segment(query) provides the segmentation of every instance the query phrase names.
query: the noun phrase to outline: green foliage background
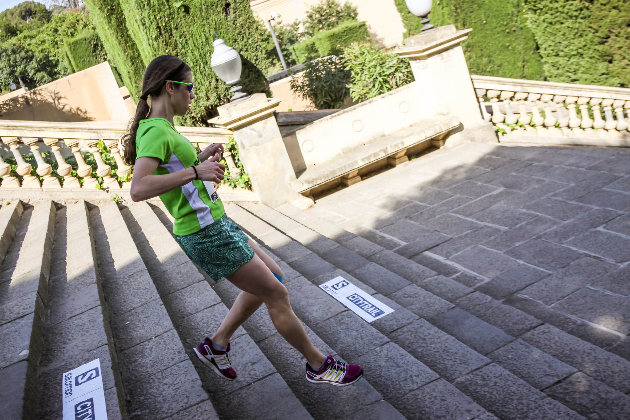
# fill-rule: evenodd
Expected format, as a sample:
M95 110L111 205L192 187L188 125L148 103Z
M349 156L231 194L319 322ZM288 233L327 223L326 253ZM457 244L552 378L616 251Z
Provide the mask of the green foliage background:
M336 0L321 0L319 3L313 6L306 12L305 27L305 33L309 36L313 36L319 31L331 30L346 21L356 21L358 16L358 10L355 6L348 2L341 3Z
M86 4L90 13L90 17L103 43L112 67L116 69L123 83L128 89L132 98L137 102L141 93L141 84L145 66L140 57L138 49L127 28L125 17L119 0L85 0Z
M84 70L107 60L107 55L104 49L99 36L94 30L86 30L73 39L68 40L63 44L73 71L76 72Z
M269 51L274 47L269 31L254 16L248 0L232 0L228 9L224 0L188 0L176 5L168 0L119 0L125 18L129 35L136 45L144 67L156 56L164 54L176 55L190 65L194 74L196 99L192 102L191 111L187 116L180 118L179 123L187 125L205 125L206 121L216 114L216 108L228 101L231 96L228 86L217 78L210 65L214 32L243 56L242 86L247 93L269 92L265 73L272 64Z
M587 1L525 0L523 6L541 53L545 73L550 81L626 87L630 87L630 68L629 64L630 48L630 10L627 0L591 0Z
M291 89L299 96L306 100L310 100L315 105L316 109L337 109L343 106L345 98L349 96L349 90L348 86L351 81L351 72L345 68L341 58L337 56L329 56L316 60L310 61L305 64L304 71L300 77L294 78L290 81Z
M533 34L523 13L523 0L478 0L473 2L469 0L435 0L430 16L431 23L437 26L453 24L459 29L473 28L468 39L462 45L471 74L522 79L545 80L545 75L540 54ZM565 0L549 0L557 3L568 2Z
M318 32L313 36L293 46L298 63L313 59L330 55L337 55L341 54L344 48L350 45L354 42L361 42L368 41L370 37L366 22L347 21L332 29Z

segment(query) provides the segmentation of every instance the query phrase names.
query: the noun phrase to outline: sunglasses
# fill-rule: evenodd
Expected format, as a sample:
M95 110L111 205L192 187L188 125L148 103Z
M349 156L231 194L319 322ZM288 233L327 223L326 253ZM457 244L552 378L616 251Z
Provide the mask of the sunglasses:
M194 83L189 83L177 81L171 80L166 80L166 82L171 81L171 82L181 84L186 85L188 91L191 92L192 92L194 85Z

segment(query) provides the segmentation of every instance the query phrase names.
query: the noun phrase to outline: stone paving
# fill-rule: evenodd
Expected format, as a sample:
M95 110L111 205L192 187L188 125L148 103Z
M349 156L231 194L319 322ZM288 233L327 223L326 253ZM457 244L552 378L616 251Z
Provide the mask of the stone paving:
M330 223L366 238L372 242L505 303L513 305L567 332L630 360L630 216L630 151L623 149L578 147L519 147L485 144L469 144L454 150L439 150L319 199L311 212Z

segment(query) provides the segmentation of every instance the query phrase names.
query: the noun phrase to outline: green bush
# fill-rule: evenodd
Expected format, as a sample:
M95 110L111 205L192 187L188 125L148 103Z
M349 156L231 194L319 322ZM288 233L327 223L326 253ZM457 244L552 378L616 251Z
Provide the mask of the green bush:
M423 26L420 22L422 20L410 12L406 4L405 0L395 0L395 4L397 9L401 16L403 24L406 30L404 34L404 38L419 34Z
M194 73L196 99L192 102L190 114L178 119L178 123L189 125L207 125L207 120L216 115L216 108L228 101L232 95L228 86L220 80L212 70L210 65L214 32L243 57L242 85L245 92L250 93L262 92L269 93L266 71L272 66L269 56L269 51L274 48L270 33L259 20L254 17L249 0L186 0L175 3L165 0L119 0L129 33L134 41L145 65L158 55L167 54L178 56L190 66Z
M8 84L12 79L16 84L19 79L30 89L48 83L72 73L72 69L68 68L65 49L61 40L73 38L86 29L94 29L88 15L81 13L65 13L51 18L50 22L41 27L31 27L27 25L21 33L0 45L0 85Z
M292 79L290 83L291 88L297 95L306 100L310 100L314 104L317 109L336 109L342 107L345 98L349 96L349 90L348 86L351 81L351 72L345 69L341 58L336 56L329 56L317 60L306 63L304 71L301 76Z
M142 60L135 42L130 35L127 26L126 19L121 6L119 0L84 0L87 6L94 25L102 41L112 67L116 69L123 84L128 88L131 97L137 103L139 99L143 74L146 65Z
M408 60L400 57L396 54L379 49L370 44L363 44L355 43L346 49L343 61L346 69L351 72L352 80L349 86L351 98L355 101L363 101L378 96L414 81L413 74Z
M287 65L290 67L298 64L297 58L294 51L294 45L304 39L305 35L299 32L300 22L297 20L290 24L283 24L281 21L273 25L276 36ZM278 60L277 53L275 49L269 50L273 60Z
M355 42L369 41L370 37L366 22L356 22L348 21L330 30L317 32L313 37L294 45L294 49L298 62L303 62L317 58L324 57L331 55L338 55L342 54L344 48Z
M305 27L305 31L308 36L313 36L318 32L332 29L347 21L357 21L358 9L349 2L344 2L343 5L336 0L322 0L311 8L306 12Z
M431 23L437 26L453 24L459 29L473 28L468 38L462 45L471 74L522 79L544 80L545 76L540 55L536 41L523 13L523 0L483 0L472 2L468 0L435 0L430 16ZM557 3L578 3L562 0L548 0Z
M64 47L74 72L81 71L103 62L107 60L107 56L99 36L94 30L88 30L71 39L64 42Z
M626 0L565 1L551 0L525 0L525 10L532 30L540 48L546 75L550 81L615 86L630 86L630 69L628 65L628 57L630 53L630 16Z

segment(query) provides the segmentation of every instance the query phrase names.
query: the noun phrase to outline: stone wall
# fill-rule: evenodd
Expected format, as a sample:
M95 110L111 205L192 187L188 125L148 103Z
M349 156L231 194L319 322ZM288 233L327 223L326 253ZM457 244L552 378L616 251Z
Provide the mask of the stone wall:
M0 98L0 119L7 120L65 122L98 121L128 121L132 116L129 111L120 92L109 63L105 62L31 90L15 95L8 94Z

